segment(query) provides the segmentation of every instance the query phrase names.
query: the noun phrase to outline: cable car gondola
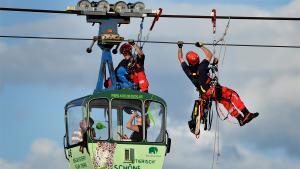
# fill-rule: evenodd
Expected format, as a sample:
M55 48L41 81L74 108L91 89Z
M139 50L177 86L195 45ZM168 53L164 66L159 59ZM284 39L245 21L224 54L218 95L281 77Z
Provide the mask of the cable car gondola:
M111 51L114 46L118 46L125 39L120 37L117 30L120 24L130 24L130 17L141 17L148 11L153 11L142 8L140 13L135 8L130 14L130 9L125 9L122 15L123 8L117 11L118 15L113 14L108 12L106 8L101 11L96 11L92 6L89 10L89 5L85 5L82 9L82 3L88 4L87 0L79 2L75 10L82 10L81 14L86 15L88 22L95 23L99 23L100 27L99 32L99 36L94 37L91 47L87 49L88 53L92 52L92 47L96 42L101 49L102 53L99 75L97 85L93 94L71 101L65 105L65 124L66 132L64 139L65 156L69 162L70 169L108 169L112 168L117 169L143 169L162 168L166 154L170 152L171 140L168 135L167 130L167 107L166 103L163 99L156 95L135 90L132 88L121 88L116 79L112 59ZM133 114L141 117L142 121L141 130L142 135L140 140L134 140L133 137L129 137L133 132L126 127ZM104 85L108 73L112 84L108 87ZM138 123L134 120L133 123Z
M165 101L161 98L155 95L126 89L98 92L72 101L67 104L65 108L66 139L65 152L70 164L70 168L78 168L78 166L85 168L127 168L131 166L135 168L162 168L165 156L170 150L170 140L166 129L167 109ZM132 112L138 112L143 118L143 133L148 133L143 135L143 140L139 142L134 142L128 139L124 139L122 136L131 134L131 130L126 129L126 124ZM75 134L82 129L82 123L86 123L87 127L82 140L77 140ZM150 128L145 125L147 118L150 122Z

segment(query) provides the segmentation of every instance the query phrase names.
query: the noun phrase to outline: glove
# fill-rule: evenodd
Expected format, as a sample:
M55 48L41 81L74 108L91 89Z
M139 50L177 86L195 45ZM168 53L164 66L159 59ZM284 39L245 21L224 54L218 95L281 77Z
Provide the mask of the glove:
M184 41L183 43L183 41L179 41L177 42L178 48L182 48L183 46Z
M135 43L133 39L128 39L128 43L131 45L135 45Z
M205 45L201 42L196 42L195 45L197 47L203 47Z

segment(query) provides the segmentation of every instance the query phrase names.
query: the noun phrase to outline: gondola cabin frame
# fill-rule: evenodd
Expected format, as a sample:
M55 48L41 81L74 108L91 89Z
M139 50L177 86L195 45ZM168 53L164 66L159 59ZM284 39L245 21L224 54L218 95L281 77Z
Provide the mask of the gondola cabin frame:
M143 169L162 168L165 156L170 150L170 146L171 142L167 132L167 106L165 101L161 98L155 95L127 89L99 92L72 101L66 104L65 109L65 120L66 134L64 138L65 153L66 157L69 161L69 167L72 169L99 169L110 168L119 169L130 168ZM143 140L136 142L126 139L121 138L121 135L129 134L127 128L127 133L125 132L126 128L126 123L125 116L130 116L130 110L137 112L142 116L143 122ZM87 133L82 135L82 140L78 140L74 135L80 127L82 121L87 121ZM147 120L150 122L150 127L146 128ZM86 119L92 118L94 125ZM93 109L95 109L98 114L93 114ZM74 114L77 118L72 119ZM102 119L99 118L102 112Z

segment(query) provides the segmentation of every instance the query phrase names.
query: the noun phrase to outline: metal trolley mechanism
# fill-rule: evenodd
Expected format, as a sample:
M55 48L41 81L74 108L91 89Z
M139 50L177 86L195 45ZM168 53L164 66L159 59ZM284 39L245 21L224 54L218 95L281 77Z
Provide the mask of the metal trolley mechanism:
M116 46L112 51L115 55L117 52L117 50L121 42L125 39L119 35L118 31L118 27L124 24L130 24L130 18L133 17L140 18L145 17L150 14L156 14L158 10L146 9L144 2L128 3L128 4L123 1L120 1L114 4L109 4L106 0L102 0L98 2L91 2L87 0L80 0L76 6L70 7L67 8L67 11L80 11L78 15L85 15L88 23L93 23L93 25L98 22L99 26L99 31L98 36L93 37L93 41L86 51L91 54L93 46L96 42L102 51L102 56L99 74L97 85L95 91L113 90L118 88L114 71L112 57L111 49ZM106 88L103 86L106 75L106 66L107 66L110 79L112 84L110 88Z

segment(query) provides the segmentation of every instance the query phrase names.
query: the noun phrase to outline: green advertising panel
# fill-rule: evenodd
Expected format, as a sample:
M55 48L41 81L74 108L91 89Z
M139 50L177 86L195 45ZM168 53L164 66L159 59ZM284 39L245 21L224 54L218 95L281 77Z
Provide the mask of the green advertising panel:
M162 169L164 161L165 156L166 146L160 145L152 145L124 144L120 144L104 142L100 142L96 143L89 143L89 154L87 153L86 148L83 148L83 153L81 152L79 146L68 150L68 153L71 154L70 163L70 168L73 169Z

